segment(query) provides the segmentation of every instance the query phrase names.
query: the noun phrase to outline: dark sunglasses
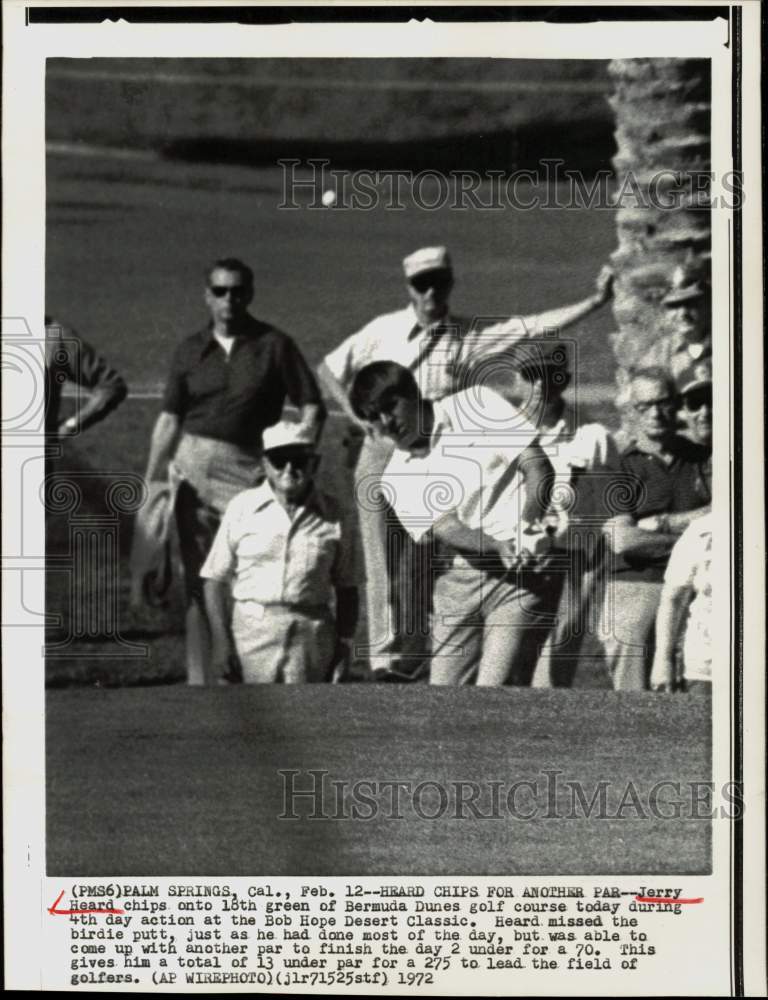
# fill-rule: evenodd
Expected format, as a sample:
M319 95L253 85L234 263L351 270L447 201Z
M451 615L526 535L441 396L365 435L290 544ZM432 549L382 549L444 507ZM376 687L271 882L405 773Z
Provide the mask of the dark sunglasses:
M241 285L237 286L230 286L210 285L209 289L215 298L224 298L228 294L235 298L245 298L251 290L246 286Z
M711 409L713 396L712 387L702 387L682 394L682 402L684 407L690 411L697 411L705 406Z
M292 449L276 449L266 454L266 458L273 467L279 470L283 469L290 463L291 467L296 471L305 471L316 463L317 459L317 455L311 452L299 451Z
M410 278L409 282L416 291L422 294L431 288L437 291L444 291L450 286L452 278L450 271L440 270L435 270L416 275Z

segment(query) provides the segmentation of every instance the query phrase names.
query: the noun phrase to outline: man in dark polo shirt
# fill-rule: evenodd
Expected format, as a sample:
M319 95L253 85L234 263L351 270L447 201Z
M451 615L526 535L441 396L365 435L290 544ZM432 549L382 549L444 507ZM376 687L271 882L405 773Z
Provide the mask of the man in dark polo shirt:
M613 558L609 569L600 630L614 687L618 690L645 690L654 651L654 622L663 583L664 572L672 547L689 523L708 511L711 499L707 449L676 433L679 400L674 383L663 369L652 368L636 372L629 383L629 400L634 426L634 441L620 454L620 471L605 500L616 512L604 529Z
M283 332L251 316L247 310L254 293L253 272L238 259L218 259L209 269L204 297L211 319L203 329L180 342L174 354L161 411L153 430L146 474L151 498L154 488L167 489L169 477L175 489L175 509L187 590L186 643L187 674L190 685L217 682L210 674L210 635L199 574L228 502L241 490L252 487L263 479L260 462L262 429L279 421L286 399L299 409L300 424L318 440L325 414L315 378L293 340Z

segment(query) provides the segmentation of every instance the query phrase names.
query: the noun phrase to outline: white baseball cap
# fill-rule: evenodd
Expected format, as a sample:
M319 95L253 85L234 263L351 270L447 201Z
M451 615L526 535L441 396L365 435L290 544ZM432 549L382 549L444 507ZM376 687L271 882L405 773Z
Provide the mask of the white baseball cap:
M310 430L298 423L290 421L282 421L263 430L262 441L263 451L266 452L280 448L292 447L315 451L316 445L314 437Z
M452 270L452 264L447 248L443 246L420 248L403 259L403 268L406 278L410 278L424 272L435 270Z

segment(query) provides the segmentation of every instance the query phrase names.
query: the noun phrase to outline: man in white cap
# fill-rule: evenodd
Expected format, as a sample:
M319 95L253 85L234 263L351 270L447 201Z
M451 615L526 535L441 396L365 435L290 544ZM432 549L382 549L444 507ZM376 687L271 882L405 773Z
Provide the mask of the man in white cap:
M678 374L676 381L680 399L680 407L679 416L683 426L680 432L702 447L711 451L712 443L712 369L710 357L704 357L690 363Z
M347 396L357 373L368 364L381 361L394 361L414 373L422 397L434 402L467 387L477 366L490 356L504 352L520 340L556 329L562 330L593 312L611 299L613 274L609 267L600 271L595 294L579 302L536 315L516 317L494 324L452 314L448 304L454 281L452 262L445 246L422 247L402 260L409 303L404 309L378 316L328 354L317 370L322 384L347 415L362 447L355 469L355 485L365 563L369 656L376 673L381 671L384 679L417 670L428 649L431 571L427 552L416 546L376 487L393 453L393 443L353 413Z
M355 631L357 619L357 582L353 537L336 501L315 488L313 479L319 460L312 431L294 423L281 422L263 431L263 462L267 481L255 488L246 490L231 499L202 570L207 611L212 626L213 676L226 675L232 652L231 633L245 683L303 683L330 680L334 665L345 659ZM233 607L230 632L228 601L231 596Z
M644 361L645 365L661 365L668 368L676 382L688 366L705 358L711 358L711 287L699 271L688 265L679 265L672 274L672 288L662 301L665 311L665 325L669 336L659 343L659 357L653 351Z

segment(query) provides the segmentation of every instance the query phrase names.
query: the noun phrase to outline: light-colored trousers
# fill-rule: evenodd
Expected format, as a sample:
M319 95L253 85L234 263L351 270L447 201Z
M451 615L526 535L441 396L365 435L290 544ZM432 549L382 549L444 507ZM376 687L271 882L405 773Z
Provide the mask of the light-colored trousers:
M269 683L300 684L327 681L334 653L336 634L334 621L329 608L322 608L302 610L284 605L266 605L246 600L234 600L232 633L240 664L243 682L247 684Z
M393 444L381 438L366 436L355 468L354 485L365 568L368 641L367 655L373 670L397 667L408 672L418 667L428 654L432 579L429 544L416 545L400 523L381 488L381 477L393 453Z
M173 460L174 474L180 481L177 489L175 510L181 559L183 563L187 604L185 616L185 645L187 681L191 686L217 683L211 671L212 652L210 627L203 597L203 585L199 573L211 547L223 513L229 501L240 491L258 484L264 477L258 449L248 452L228 443L195 435L183 435Z
M529 685L541 648L554 625L554 613L559 595L559 586L549 590L546 579L534 581L532 590L528 582L508 575L494 574L470 565L462 556L455 556L451 568L436 579L434 591L433 636L430 683L437 685L469 684L475 676L477 686Z
M653 660L655 643L655 621L663 585L659 582L633 581L615 577L606 582L600 625L600 629L607 667L615 690L646 690Z

